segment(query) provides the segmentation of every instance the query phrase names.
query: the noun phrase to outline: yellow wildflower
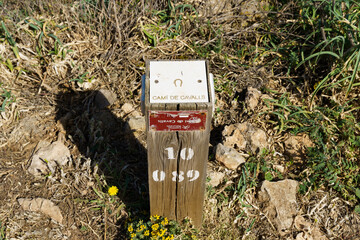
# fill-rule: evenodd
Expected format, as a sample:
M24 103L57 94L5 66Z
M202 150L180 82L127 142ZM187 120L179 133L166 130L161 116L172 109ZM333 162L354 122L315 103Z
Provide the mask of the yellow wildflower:
M144 236L149 236L150 235L150 231L148 230L147 229L144 233Z
M161 237L165 234L166 230L165 229L161 229L158 234L159 237Z
M131 234L131 238L133 238L137 236L135 235L137 234L133 233Z
M155 231L159 229L159 224L156 224L152 225L152 230Z
M174 239L174 235L173 234L167 237L166 238L165 240L173 240Z
M137 232L140 232L144 230L145 228L146 230L146 226L142 224L142 226L141 224L137 230Z
M160 223L164 226L168 224L168 219L165 217L163 221Z
M128 230L130 233L133 232L133 228L131 224L128 228Z
M110 196L114 196L117 195L118 191L118 188L115 186L111 186L108 190L108 192Z

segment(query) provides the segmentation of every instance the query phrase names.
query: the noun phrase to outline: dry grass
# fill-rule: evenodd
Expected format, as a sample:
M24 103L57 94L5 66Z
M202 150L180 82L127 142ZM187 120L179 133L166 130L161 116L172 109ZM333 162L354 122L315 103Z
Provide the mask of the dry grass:
M148 210L145 139L144 132L128 132L125 127L126 118L120 108L125 103L132 103L139 111L140 100L141 76L145 70L144 59L182 59L205 58L210 61L211 71L215 76L217 92L217 111L215 116L212 143L221 142L219 132L225 125L248 120L265 129L274 142L283 140L284 136L272 129L255 113L246 112L241 102L244 98L244 90L249 86L260 88L266 85L281 92L286 92L283 76L274 76L272 69L266 65L266 57L250 62L262 50L256 47L250 51L250 46L256 46L264 33L258 29L260 19L266 19L265 11L245 14L243 1L225 4L219 12L206 1L185 1L196 8L196 12L189 8L171 13L167 1L147 1L143 0L119 1L8 1L4 0L0 12L4 23L15 42L19 52L19 57L6 39L0 39L0 84L17 99L7 106L0 116L0 223L5 227L6 239L127 239L125 225L129 217L139 215ZM198 239L280 239L271 221L261 209L256 197L257 188L253 187L246 190L243 199L227 190L239 181L239 173L227 172L227 179L223 184L207 193L204 214L204 226L198 234ZM300 197L299 213L318 226L332 239L356 239L355 225L359 230L359 217L351 212L347 203L340 199L336 194L319 191ZM56 141L62 139L71 151L72 159L70 164L52 175L38 179L27 173L26 168L29 160L40 140ZM65 225L60 225L38 214L22 211L15 200L20 197L45 197L59 205L65 217ZM108 109L100 110L95 107L94 99L99 89L109 89L117 95L117 101ZM117 197L108 197L107 188L112 185L118 186L120 191ZM269 161L284 163L285 159L273 157ZM282 152L281 145L273 144L274 151ZM245 53L241 55L236 49L243 45ZM295 230L286 236L290 239L297 235ZM213 162L217 171L227 171ZM178 30L169 27L179 22ZM173 35L165 34L169 29L174 30ZM267 108L263 102L259 111ZM168 18L162 18L164 12Z

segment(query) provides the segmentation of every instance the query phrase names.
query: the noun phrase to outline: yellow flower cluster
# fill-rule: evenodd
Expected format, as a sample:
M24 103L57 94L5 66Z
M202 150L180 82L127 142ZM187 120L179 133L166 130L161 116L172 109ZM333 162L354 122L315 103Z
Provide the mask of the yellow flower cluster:
M166 237L165 236L159 237L161 236L155 236L151 237L151 240L172 240L175 238L173 237L175 236L171 235Z
M159 226L159 224L153 224L152 227L151 227L153 231L154 231L158 230Z
M170 240L174 239L174 235L167 232L167 227L169 223L168 219L167 218L163 218L158 215L155 215L150 217L151 222L145 223L141 220L137 223L136 224L132 223L128 226L128 231L132 240L139 239L163 240Z
M163 235L166 233L166 229L161 229L158 234L159 237L165 236Z
M141 232L146 229L146 226L142 224L141 224L137 230L135 231L140 232Z
M108 192L110 196L114 196L117 195L118 191L118 188L115 186L111 186L108 190Z
M155 221L160 219L160 216L158 215L153 215L155 216L151 216L150 219L151 221Z
M172 235L169 236L165 238L166 237L162 237L162 240L173 240L174 238L174 236Z
M163 221L161 221L161 223L163 226L168 225L168 219L165 217Z

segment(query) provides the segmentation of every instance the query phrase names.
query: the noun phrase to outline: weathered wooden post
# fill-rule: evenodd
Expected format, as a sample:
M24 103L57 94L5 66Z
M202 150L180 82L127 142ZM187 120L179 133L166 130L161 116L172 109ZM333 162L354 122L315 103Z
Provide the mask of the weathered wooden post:
M176 60L168 61L150 60L146 62L145 86L143 99L147 128L147 142L150 200L151 215L159 215L180 221L187 217L191 218L195 226L200 227L202 222L202 216L204 197L210 130L214 98L212 76L209 72L208 62L203 60L194 60L184 61Z

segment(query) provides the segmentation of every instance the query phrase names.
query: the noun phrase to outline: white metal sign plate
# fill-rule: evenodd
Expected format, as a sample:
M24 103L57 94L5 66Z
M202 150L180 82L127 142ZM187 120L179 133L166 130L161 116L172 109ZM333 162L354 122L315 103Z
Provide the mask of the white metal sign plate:
M205 102L209 102L206 67L205 61L198 61L150 61L150 103L186 103Z

